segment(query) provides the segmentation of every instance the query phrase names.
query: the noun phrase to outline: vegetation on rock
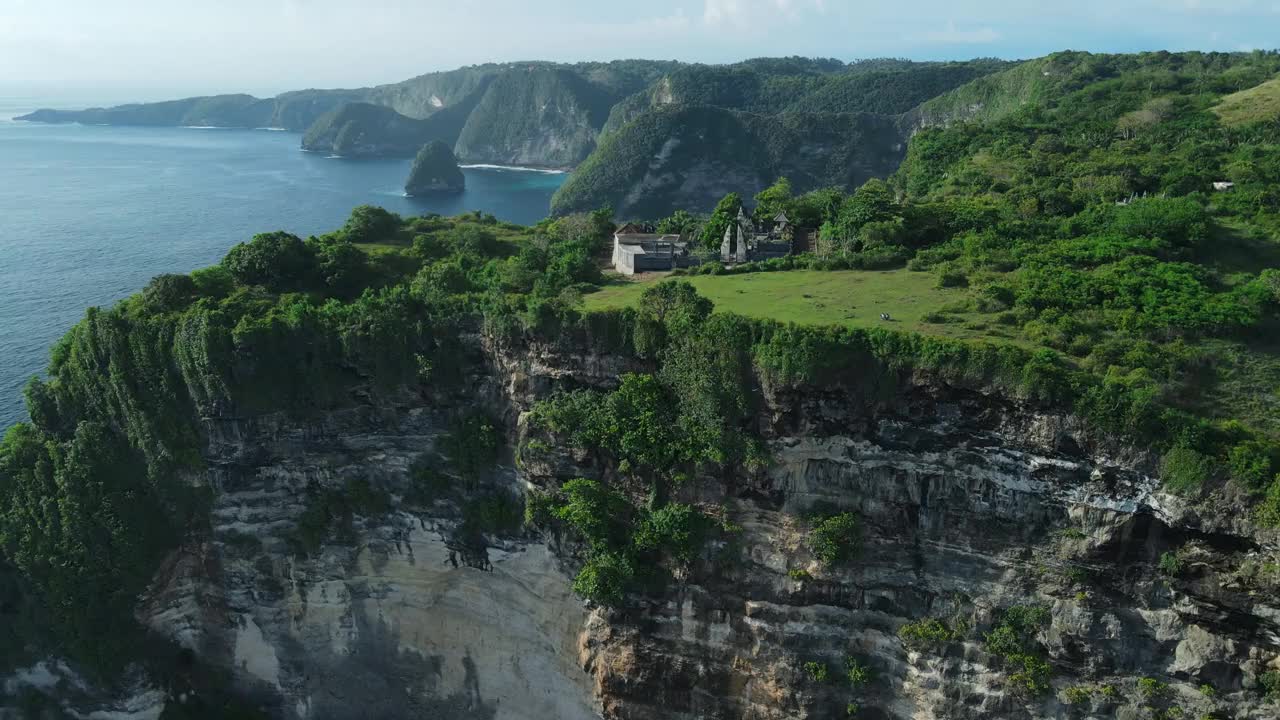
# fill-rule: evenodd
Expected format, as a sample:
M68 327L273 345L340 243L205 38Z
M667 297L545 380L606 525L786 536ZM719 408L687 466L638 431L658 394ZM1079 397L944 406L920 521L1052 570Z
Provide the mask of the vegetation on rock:
M465 188L465 179L452 152L447 145L437 140L425 144L417 153L405 186L406 193L413 195L440 192L458 192Z

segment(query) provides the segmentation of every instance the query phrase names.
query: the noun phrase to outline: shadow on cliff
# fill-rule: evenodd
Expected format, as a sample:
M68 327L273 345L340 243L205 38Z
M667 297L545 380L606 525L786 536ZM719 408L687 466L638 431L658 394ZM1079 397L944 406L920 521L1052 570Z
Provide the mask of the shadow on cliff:
M432 718L440 720L493 720L497 712L496 705L486 703L482 698L479 674L469 652L459 661L439 655L425 655L403 649L397 632L381 621L360 617L358 612L354 621L359 634L349 653L337 662L315 669L307 681L312 704L310 716L336 720L404 720L410 718ZM462 686L455 689L441 688L445 678L450 662L462 662Z

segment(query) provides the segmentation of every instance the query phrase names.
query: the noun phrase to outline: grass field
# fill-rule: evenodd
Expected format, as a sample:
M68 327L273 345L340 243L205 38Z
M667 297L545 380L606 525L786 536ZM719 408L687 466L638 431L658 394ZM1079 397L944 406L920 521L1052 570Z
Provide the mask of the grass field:
M752 317L815 325L882 326L952 337L996 337L1007 340L1017 340L1009 329L994 325L991 316L973 312L970 292L966 289L938 289L935 274L900 270L883 271L807 271L765 272L735 275L704 275L682 278L692 283L702 295L712 300L718 311L729 311ZM636 304L642 292L661 277L649 275L637 279L620 279L598 291L584 296L587 309L619 308ZM923 322L923 315L947 311L950 323ZM880 319L880 313L888 313L892 319L888 323Z
M1254 87L1225 96L1214 109L1221 119L1223 124L1230 126L1241 125L1259 121L1280 118L1280 76Z

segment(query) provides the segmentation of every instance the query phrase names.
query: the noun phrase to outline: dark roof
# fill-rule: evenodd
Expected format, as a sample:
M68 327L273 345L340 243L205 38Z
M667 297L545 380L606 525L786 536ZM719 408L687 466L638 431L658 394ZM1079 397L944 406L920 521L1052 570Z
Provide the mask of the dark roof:
M774 222L781 223L787 223L790 221L785 214L786 213L781 211L773 218Z
M615 234L623 235L634 234L645 234L645 229L641 226L635 223L627 223L615 229Z

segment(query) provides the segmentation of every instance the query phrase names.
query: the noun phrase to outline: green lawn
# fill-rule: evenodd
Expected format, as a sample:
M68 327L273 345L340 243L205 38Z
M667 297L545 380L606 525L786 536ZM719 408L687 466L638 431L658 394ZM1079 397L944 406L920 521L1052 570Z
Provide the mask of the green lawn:
M996 337L1007 340L1015 339L1009 329L996 325L992 316L973 312L970 292L966 289L938 289L936 274L901 270L883 271L806 271L764 272L736 275L704 275L682 278L692 283L700 293L714 302L717 310L735 312L746 316L817 325L881 326L955 337ZM584 298L587 309L605 309L634 305L646 287L661 279L652 275L634 280L619 280ZM921 318L927 313L946 311L952 321L945 323L924 323ZM880 319L880 313L889 313L892 319L888 323Z
M394 253L405 252L411 250L412 246L404 244L392 243L358 243L354 245L372 257Z

